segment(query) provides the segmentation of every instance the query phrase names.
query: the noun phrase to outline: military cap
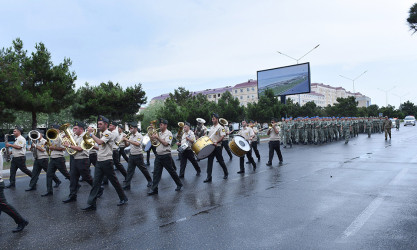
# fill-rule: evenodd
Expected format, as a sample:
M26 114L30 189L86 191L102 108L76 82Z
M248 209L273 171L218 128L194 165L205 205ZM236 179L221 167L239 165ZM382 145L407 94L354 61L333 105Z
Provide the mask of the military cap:
M118 123L114 121L109 121L109 125L113 125L117 127L118 125Z
M109 123L109 119L108 119L105 117L101 115L98 116L98 121L102 121L106 123Z
M191 124L188 122L186 121L183 123L189 127L191 127Z
M168 121L166 119L162 118L160 118L160 123L167 124L168 124Z
M57 124L53 124L52 123L51 128L58 129L61 127Z
M15 126L15 129L20 131L20 133L23 133L23 128L19 126Z
M213 113L212 116L212 117L216 117L214 118L219 119L219 115L217 113Z
M129 125L129 127L136 127L137 128L138 127L137 122L130 122Z
M83 127L81 128L85 129L86 125L82 122L78 121L75 121L73 126Z

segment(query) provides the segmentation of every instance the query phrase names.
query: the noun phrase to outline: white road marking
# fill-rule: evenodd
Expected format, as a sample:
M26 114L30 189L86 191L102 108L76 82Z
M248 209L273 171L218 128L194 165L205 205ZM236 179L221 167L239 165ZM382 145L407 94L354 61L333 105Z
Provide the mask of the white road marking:
M343 233L341 238L343 239L349 237L353 235L361 229L362 227L372 215L382 203L384 199L383 197L378 197L373 200L363 212L358 216L356 218L350 225Z
M380 194L362 211L360 215L355 218L355 219L350 225L343 233L341 237L343 239L345 239L356 234L369 219L379 207L382 203L384 201L384 197ZM402 179L408 171L408 168L404 168L390 181L388 185L398 185Z

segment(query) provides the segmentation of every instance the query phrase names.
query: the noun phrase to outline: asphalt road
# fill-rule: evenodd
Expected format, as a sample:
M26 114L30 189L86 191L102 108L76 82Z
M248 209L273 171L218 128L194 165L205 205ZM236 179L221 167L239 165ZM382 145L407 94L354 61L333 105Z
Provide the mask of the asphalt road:
M417 154L416 149L417 127L401 127L400 131L393 130L393 139L385 142L383 134L375 134L369 139L363 134L346 144L342 141L321 145L296 145L290 149L282 149L285 165L279 166L275 155L272 167L267 167L267 143L261 143L260 150L262 158L255 173L248 166L244 175L237 174L239 163L237 158L226 162L230 173L228 180L222 180L222 169L215 163L212 184L203 183L207 160L200 161L204 174L197 178L191 163L187 166L183 191L175 192L175 184L165 170L161 182L158 196L148 198L145 177L137 170L130 190L126 192L130 203L122 207L117 207L118 198L112 186L106 187L103 197L99 199L97 211L85 212L80 209L85 207L90 188L84 182L79 192L78 201L70 204L62 204L69 192L69 182L65 181L55 192L53 197L40 197L45 191L45 174L40 177L37 191L25 192L29 181L28 177L18 178L16 190L5 190L6 198L31 222L23 232L16 234L10 232L16 226L9 216L0 214L0 249L58 249L97 249L101 248L122 249L417 249Z

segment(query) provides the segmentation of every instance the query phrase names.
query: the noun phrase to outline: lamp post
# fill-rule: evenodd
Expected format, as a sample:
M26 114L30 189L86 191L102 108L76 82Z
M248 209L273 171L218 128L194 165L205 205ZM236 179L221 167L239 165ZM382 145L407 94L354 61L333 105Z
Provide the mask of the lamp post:
M399 96L400 102L399 108L401 108L402 100L402 98L408 95L409 93L404 94L402 95L398 95L393 93L393 95L397 96L398 98Z
M355 84L354 86L355 81L367 72L367 70L365 71L361 74L355 78L353 79L340 75L339 76L352 81L353 87L353 93L355 97Z
M307 55L320 46L320 44L317 45L309 51L306 53L301 57L297 59L281 52L279 51L276 52L278 53L292 59L296 61L297 64L299 64L298 62Z
M386 98L386 108L388 105L388 92L394 89L396 86L395 86L391 88L387 90L386 90L379 88L377 89L383 92L385 92Z
M302 56L301 57L297 59L293 57L283 53L279 51L276 52L280 54L282 55L292 59L296 61L296 64L299 64L299 61L314 50L318 48L321 45L319 44L317 45ZM298 102L301 107L301 94L297 94L299 95L299 102Z

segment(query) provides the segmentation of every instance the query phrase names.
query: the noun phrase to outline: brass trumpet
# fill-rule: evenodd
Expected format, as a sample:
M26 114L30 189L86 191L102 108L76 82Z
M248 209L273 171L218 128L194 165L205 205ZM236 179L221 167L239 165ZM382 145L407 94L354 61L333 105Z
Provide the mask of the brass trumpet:
M129 139L131 135L131 132L127 132L126 134L126 131L123 132L126 136L125 135L126 139ZM115 143L118 147L121 142L122 142L123 138L122 136L122 139L118 140L120 141L115 141Z

